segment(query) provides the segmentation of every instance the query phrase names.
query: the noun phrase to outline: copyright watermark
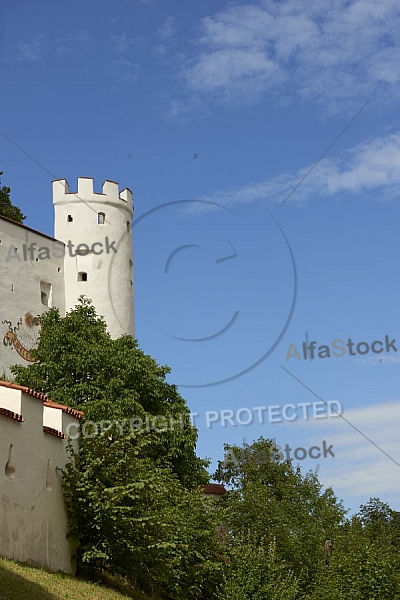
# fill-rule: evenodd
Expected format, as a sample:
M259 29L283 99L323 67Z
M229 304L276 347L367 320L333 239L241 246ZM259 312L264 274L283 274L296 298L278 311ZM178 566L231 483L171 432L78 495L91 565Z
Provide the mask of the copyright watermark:
M81 424L71 423L66 427L66 435L73 440L80 437L87 438L92 438L103 435L117 426L121 435L128 432L133 433L144 432L148 433L152 431L159 433L175 430L178 427L183 430L189 423L190 426L190 420L185 415L181 415L177 418L172 416L156 415L158 416L147 416L144 420L138 417L131 418L120 421L116 420L102 420L98 422L88 420Z
M376 340L371 343L364 342L364 341L356 343L350 337L346 343L343 339L336 339L332 341L331 345L322 345L317 347L317 341L312 341L308 344L303 341L300 352L294 343L290 343L286 356L286 362L293 358L300 360L309 358L312 360L317 356L322 359L327 358L344 356L348 352L349 356L363 355L367 354L371 351L376 354L381 354L384 350L388 353L392 350L397 354L396 340L391 338L387 335L385 335L384 341Z
M203 416L206 427L210 429L218 423L221 427L240 425L244 426L256 423L260 424L287 421L293 421L299 418L307 420L311 417L316 419L341 416L343 406L337 401L333 400L326 402L306 402L295 404L260 406L249 408L240 408L235 411L231 409L223 409L219 411L206 411ZM202 415L196 412L191 412L186 416L181 414L177 417L161 415L147 416L144 420L138 417L121 420L85 421L81 426L74 423L68 425L66 433L74 440L80 436L79 429L83 438L91 438L104 434L112 428L117 427L121 434L128 431L133 432L141 431L161 433L167 431L172 431L178 427L182 429L188 425L198 428L200 424L199 419Z
M293 421L299 418L307 420L311 417L317 419L340 416L342 412L342 405L337 401L333 400L326 403L322 401L318 402L306 402L295 404L289 403L282 406L278 405L260 406L251 408L245 407L236 410L228 409L223 409L219 411L206 411L205 414L206 427L211 429L214 424L218 424L222 427L239 425L244 426L256 423L260 424L287 421ZM195 420L200 415L197 413L191 413L194 426L198 426Z
M259 464L265 464L269 462L273 462L278 463L284 460L291 461L296 460L301 461L308 457L315 460L320 458L335 457L333 450L333 444L328 446L324 439L321 446L311 446L308 450L300 446L294 450L287 443L283 449L286 454L281 453L282 447L278 445L269 448L268 451L264 450L251 451L250 448L241 448L239 452L229 449L225 454L222 464L225 468L232 465ZM292 450L293 452L293 458L291 455Z
M209 387L233 380L253 370L272 354L281 341L290 323L294 311L297 291L297 277L294 256L287 237L277 221L266 209L259 207L241 214L221 204L207 200L188 199L168 202L158 205L136 218L131 224L136 245L147 258L146 278L141 281L142 302L148 307L142 327L150 327L154 334L154 345L164 353L166 363L173 365L178 387ZM108 275L109 296L116 317L123 328L123 323L118 311L118 274L117 257L112 257ZM123 247L131 233L124 231L116 247Z
M104 250L106 254L112 253L117 253L116 242L114 241L110 242L109 238L105 237L104 245L100 242L96 242L89 246L88 244L82 243L75 246L70 240L65 244L58 242L53 242L50 248L47 246L38 247L34 241L28 245L22 244L22 255L23 261L27 261L44 260L52 258L64 258L66 255L66 247L70 257L79 256L85 256L89 254L98 255L103 254ZM21 256L16 247L10 244L5 262L14 260L21 261Z

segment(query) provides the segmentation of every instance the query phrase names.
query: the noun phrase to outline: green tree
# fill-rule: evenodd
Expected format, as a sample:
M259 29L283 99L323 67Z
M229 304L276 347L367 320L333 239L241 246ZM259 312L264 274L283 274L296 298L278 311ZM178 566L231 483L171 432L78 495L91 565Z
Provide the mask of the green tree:
M349 598L356 600L400 600L400 586L398 562L398 553L391 544L390 539L382 538L372 541L362 522L358 517L354 516L351 520L342 526L336 535L333 551L329 563L329 567L321 565L316 578L314 591L307 596L307 600L324 600L328 598L332 600L345 600Z
M146 449L147 457L152 459L157 466L170 466L185 486L190 488L206 483L209 478L206 468L208 462L196 456L197 429L190 424L190 412L176 386L167 383L165 379L171 369L159 365L139 348L136 340L127 334L114 341L108 334L105 321L98 316L90 300L81 297L77 306L62 318L57 308L52 308L41 317L41 329L38 347L31 352L38 362L25 367L16 365L11 369L17 383L47 394L51 400L84 411L85 421L103 422L120 421L126 434L131 428L130 419L141 419L146 428L151 430L154 416L165 416L164 422L156 421L157 428L166 430L152 437L152 442Z
M21 224L26 218L20 210L20 209L12 204L10 198L10 188L3 185L0 189L0 215L11 219ZM0 176L4 173L0 172ZM0 182L1 185L1 179Z
M81 297L76 307L63 318L55 307L41 316L41 329L38 346L33 352L37 362L26 367L16 366L11 369L18 383L45 393L54 401L84 411L83 423L79 454L75 455L70 446L71 459L63 473L66 505L69 519L69 534L77 550L78 572L95 572L99 570L120 574L147 592L160 594L165 598L217 598L224 579L223 569L225 548L218 535L219 511L201 492L209 477L205 467L209 464L195 455L197 431L190 423L189 410L176 388L165 381L170 368L160 366L139 348L135 339L126 335L114 341L108 334L104 320L98 316L90 300ZM164 416L169 427L131 427L130 419L141 419L145 424L156 415Z
M334 495L332 489L328 488L322 493L322 487L315 474L311 472L303 476L299 467L295 468L276 450L276 441L260 438L250 446L246 444L242 447L225 445L225 451L230 454L230 459L220 463L214 478L233 487L227 500L226 514L225 519L233 546L239 548L243 545L247 548L251 546L254 551L261 546L267 554L270 543L275 543L277 558L285 563L298 581L303 592L312 588L314 579L320 565L324 563L324 544L327 539L333 539L346 512L342 505Z
M257 548L251 543L243 543L232 548L230 554L230 563L227 572L227 580L223 596L224 600L295 600L298 596L298 583L284 562L277 557L275 541L270 543L262 539L260 544Z
M64 473L66 505L71 525L70 536L76 547L80 573L93 575L98 571L106 571L123 576L147 594L156 594L166 598L217 598L224 581L223 573L225 549L218 536L217 529L220 519L218 508L210 506L210 499L203 497L200 490L186 490L174 473L166 467L157 466L145 455L155 433L139 432L122 436L114 425L102 436L88 439L69 463Z
M390 539L397 548L400 537L400 513L391 509L389 505L383 502L378 498L370 498L366 505L361 505L357 515L364 527L366 533L372 541L383 538Z

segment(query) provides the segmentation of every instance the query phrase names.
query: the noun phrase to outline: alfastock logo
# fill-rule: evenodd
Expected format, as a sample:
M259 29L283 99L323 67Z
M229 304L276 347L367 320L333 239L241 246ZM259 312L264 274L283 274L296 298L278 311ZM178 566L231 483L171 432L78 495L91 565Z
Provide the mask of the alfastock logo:
M371 351L376 354L382 353L383 351L390 352L390 349L397 353L397 347L395 346L396 340L391 338L385 334L384 342L377 340L369 344L363 341L358 343L354 342L349 338L346 344L343 339L336 339L332 341L331 346L327 345L322 345L317 347L317 342L313 341L308 344L305 342L302 343L302 356L294 343L291 343L288 349L285 360L288 361L292 358L299 360L310 358L314 359L316 354L319 358L343 357L347 352L347 348L349 356L364 355ZM354 346L356 351L354 352Z

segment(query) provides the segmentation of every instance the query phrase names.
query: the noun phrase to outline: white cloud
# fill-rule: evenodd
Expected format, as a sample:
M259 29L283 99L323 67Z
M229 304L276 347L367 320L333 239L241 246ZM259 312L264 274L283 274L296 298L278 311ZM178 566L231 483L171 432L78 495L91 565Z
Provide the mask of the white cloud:
M157 30L156 35L160 42L153 49L153 53L160 55L166 55L169 47L171 43L174 39L174 35L177 29L176 24L176 20L173 16L168 16L165 20L162 26Z
M137 81L140 68L138 64L130 61L124 58L109 60L106 64L106 70L111 74L118 79L132 83Z
M342 152L338 158L326 158L320 161L316 167L295 191L288 201L303 204L315 197L335 197L341 194L374 194L377 200L389 200L398 196L400 192L400 132L377 138L373 138L361 143L349 150ZM216 192L201 199L222 204L226 206L249 203L258 201L272 205L281 204L311 168L312 163L295 172L287 172L259 183L252 183L239 188ZM196 212L207 210L207 205L198 206Z
M158 36L161 41L165 41L173 36L176 30L176 20L173 16L168 16L161 27L159 28L158 32Z
M345 415L346 419L375 443L371 442L340 419L336 420L336 427L338 434L333 436L330 444L334 440L336 451L335 462L330 463L329 476L334 488L349 496L365 495L369 497L396 492L395 482L400 474L400 447L398 433L400 423L399 410L399 402L380 404L364 408L346 410Z
M175 121L183 124L193 120L195 118L201 118L212 115L212 111L208 105L201 99L197 96L193 96L190 101L178 100L171 101L168 109L165 113L164 116L167 121Z
M18 52L15 59L22 62L26 61L29 62L33 62L41 58L43 52L43 48L42 41L43 36L39 35L33 42L27 43L22 42L18 44Z
M71 33L65 37L57 40L57 45L55 49L55 53L59 56L74 55L80 55L87 50L92 43L93 42L91 34L85 29L83 29Z
M357 364L366 365L364 366L378 365L381 363L385 364L389 364L400 363L400 355L391 355L387 356L366 357L360 359L356 359Z
M112 35L111 38L111 42L112 50L113 50L118 53L123 53L127 51L130 47L132 43L132 42L127 36L124 32L123 34L117 35Z
M400 7L397 0L327 0L323 2L288 0L282 2L263 0L253 4L230 4L225 10L201 20L201 33L195 46L201 49L185 64L184 75L188 90L212 95L219 101L232 104L257 102L264 95L279 90L290 95L293 100L300 97L324 106L330 113L345 108L350 110L377 92L398 98L400 87L400 76L398 67L400 55Z
M344 407L342 414L358 431L341 418L298 420L286 425L286 432L294 430L301 431L302 446L307 447L314 445L321 446L321 441L326 440L327 446L333 445L332 451L336 456L317 459L312 462L320 464L319 479L326 486L332 486L337 496L350 498L360 496L365 497L365 502L371 497L385 497L398 502L398 488L397 483L400 472L400 445L398 433L400 424L399 401L372 405L367 407L348 409Z

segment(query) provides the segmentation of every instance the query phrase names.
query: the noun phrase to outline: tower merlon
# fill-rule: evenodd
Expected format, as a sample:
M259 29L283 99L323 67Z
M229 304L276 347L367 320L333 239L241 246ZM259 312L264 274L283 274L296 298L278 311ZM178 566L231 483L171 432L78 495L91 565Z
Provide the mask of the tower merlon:
M130 189L126 188L119 193L119 184L111 180L105 180L102 186L102 193L98 193L94 192L94 187L93 178L87 177L78 177L77 192L71 192L66 179L60 179L52 181L53 193L53 204L64 202L67 200L66 196L69 195L68 202L81 200L88 201L106 201L118 203L122 200L132 210L133 193Z
M78 197L87 198L91 197L94 193L93 186L93 178L87 177L79 177L78 180L78 188L77 195Z
M119 185L117 182L109 180L105 180L102 186L103 195L107 196L108 199L113 200L115 201L119 199Z
M69 187L68 183L66 179L58 179L52 181L53 199L53 203L57 201L58 200L64 199L64 196L69 193Z
M125 201L129 204L127 205L131 205L133 201L133 196L132 192L129 188L125 188L125 189L121 191L120 196L119 194L120 199Z

